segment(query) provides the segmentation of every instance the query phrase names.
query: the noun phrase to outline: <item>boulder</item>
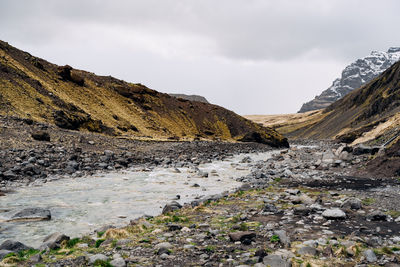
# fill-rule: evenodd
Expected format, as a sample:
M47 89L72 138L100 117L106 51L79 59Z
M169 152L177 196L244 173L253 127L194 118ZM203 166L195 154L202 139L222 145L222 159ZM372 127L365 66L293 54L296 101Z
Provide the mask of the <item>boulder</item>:
M263 263L264 265L272 267L292 267L291 262L283 258L282 256L278 255L269 255L265 257L264 256Z
M377 261L377 258L373 250L369 249L365 251L363 252L365 253L363 253L366 259L369 263L372 263Z
M348 209L358 210L362 208L362 204L360 199L356 198L348 198L342 203L341 208Z
M344 219L346 218L346 214L342 210L337 208L332 208L334 209L329 209L325 210L322 214L323 217L330 220L337 220Z
M62 242L70 240L70 237L67 236L58 232L56 232L46 237L43 241L43 243L40 248L43 250L47 249L55 249L60 248Z
M0 246L0 251L4 250L14 252L18 252L31 249L31 247L29 247L20 242L11 240L5 240Z
M44 131L35 131L37 132L33 132L31 135L34 140L41 141L50 141L50 136L48 132Z
M300 248L297 253L300 255L307 255L316 256L318 253L317 249L313 247L307 246Z
M51 215L50 210L45 209L41 208L27 208L13 215L9 221L13 222L18 221L38 221L49 220L51 219Z
M165 205L162 211L162 214L166 214L173 211L178 210L182 208L182 205L177 202L178 201L173 201Z
M104 261L104 262L108 261L108 257L102 254L96 254L94 255L89 257L89 262L90 264L94 264L97 261Z
M256 233L254 232L248 231L245 231L241 232L234 232L229 234L230 239L234 242L238 241L251 240L255 238L256 237Z

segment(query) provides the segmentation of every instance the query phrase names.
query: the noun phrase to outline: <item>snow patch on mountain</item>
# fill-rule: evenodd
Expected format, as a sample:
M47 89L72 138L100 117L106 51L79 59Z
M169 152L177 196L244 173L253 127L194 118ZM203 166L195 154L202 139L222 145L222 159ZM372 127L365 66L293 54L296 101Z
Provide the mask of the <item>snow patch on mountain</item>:
M372 51L371 54L352 63L345 68L342 73L341 78L336 79L330 87L312 100L304 104L301 108L299 112L300 113L323 108L340 99L353 90L356 89L369 82L379 75L395 63L400 60L400 47L390 47L387 52L377 51Z

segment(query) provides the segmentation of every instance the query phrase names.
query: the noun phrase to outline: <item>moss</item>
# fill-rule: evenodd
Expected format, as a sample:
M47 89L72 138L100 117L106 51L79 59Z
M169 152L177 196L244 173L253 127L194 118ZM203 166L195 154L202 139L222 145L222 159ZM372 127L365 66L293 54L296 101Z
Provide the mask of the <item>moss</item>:
M97 241L96 239L95 246L97 248L99 248L101 244L106 240L104 239L98 239Z

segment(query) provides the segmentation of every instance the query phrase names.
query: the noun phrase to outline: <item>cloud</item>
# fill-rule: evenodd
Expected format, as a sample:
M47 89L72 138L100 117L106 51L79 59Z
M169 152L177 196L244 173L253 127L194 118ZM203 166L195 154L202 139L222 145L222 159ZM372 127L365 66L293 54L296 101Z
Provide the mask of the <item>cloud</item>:
M110 74L131 81L143 82L159 90L204 94L217 103L242 113L263 113L296 112L302 103L328 87L334 78L340 75L340 70L354 59L367 55L372 50L385 50L392 46L400 45L400 35L396 34L399 21L400 0L382 0L378 2L371 0L217 0L116 0L112 1L94 0L34 0L1 0L0 5L0 39L59 64L69 64L106 75ZM275 104L286 95L291 95L287 106ZM241 91L245 88L248 95L244 96Z

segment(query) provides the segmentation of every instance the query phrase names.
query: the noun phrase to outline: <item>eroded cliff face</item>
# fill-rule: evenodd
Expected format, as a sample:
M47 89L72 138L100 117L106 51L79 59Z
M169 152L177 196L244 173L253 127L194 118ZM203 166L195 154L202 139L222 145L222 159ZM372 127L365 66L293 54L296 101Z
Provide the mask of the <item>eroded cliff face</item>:
M343 71L340 78L336 79L331 86L314 99L304 104L299 111L301 113L325 108L336 101L342 98L352 91L366 84L375 78L395 63L400 60L400 47L392 47L386 52L373 51L369 56L359 59L347 66Z

